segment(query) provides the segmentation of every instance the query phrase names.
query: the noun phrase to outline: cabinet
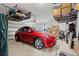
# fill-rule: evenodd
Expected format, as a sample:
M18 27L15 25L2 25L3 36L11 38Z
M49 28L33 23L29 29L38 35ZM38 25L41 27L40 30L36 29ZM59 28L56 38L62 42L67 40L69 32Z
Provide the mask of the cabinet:
M8 23L6 18L5 15L0 13L0 55L3 56L7 56L8 55L7 42L7 35L8 27Z

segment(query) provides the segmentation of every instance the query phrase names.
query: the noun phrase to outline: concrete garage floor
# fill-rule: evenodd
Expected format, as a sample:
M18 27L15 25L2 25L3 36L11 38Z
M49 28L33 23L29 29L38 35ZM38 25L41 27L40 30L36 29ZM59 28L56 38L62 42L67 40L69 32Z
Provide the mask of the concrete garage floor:
M77 55L79 56L79 41L75 42L74 50Z
M14 40L9 40L8 44L9 50L9 56L56 56L56 55L58 51L63 51L76 55L74 51L68 47L68 45L64 42L60 40L57 40L57 42L55 46L51 48L39 50L30 45L30 44L22 42L17 42Z

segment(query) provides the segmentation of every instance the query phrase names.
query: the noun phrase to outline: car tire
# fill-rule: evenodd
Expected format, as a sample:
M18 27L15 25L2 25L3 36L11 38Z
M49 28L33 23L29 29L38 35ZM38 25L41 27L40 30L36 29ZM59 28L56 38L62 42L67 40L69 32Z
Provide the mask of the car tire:
M15 39L17 42L21 40L19 38L16 34Z
M38 38L36 40L35 38L34 44L35 48L39 49L43 49L44 48L44 44L42 40L43 39Z
M56 42L55 40L54 47L56 43Z

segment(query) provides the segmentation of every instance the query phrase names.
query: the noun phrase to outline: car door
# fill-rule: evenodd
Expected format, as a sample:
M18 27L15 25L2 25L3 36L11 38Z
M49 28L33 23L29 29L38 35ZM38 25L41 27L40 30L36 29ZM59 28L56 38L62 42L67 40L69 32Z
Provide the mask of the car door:
M24 31L23 36L24 34L24 39L30 43L34 42L33 41L33 37L32 30L30 28L26 29L28 28L24 28Z
M17 31L19 31L19 38L22 40L24 40L24 36L23 32L24 34L24 30L25 29L21 28Z

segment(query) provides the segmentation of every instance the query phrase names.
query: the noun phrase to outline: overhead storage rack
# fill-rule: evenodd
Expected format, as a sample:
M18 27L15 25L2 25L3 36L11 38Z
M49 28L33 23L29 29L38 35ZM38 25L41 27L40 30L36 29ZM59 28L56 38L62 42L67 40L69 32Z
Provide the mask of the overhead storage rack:
M53 10L53 17L54 17L56 21L61 22L70 22L76 20L77 16L77 11L72 7L72 3L62 3L60 4L56 5L58 4L54 5Z

